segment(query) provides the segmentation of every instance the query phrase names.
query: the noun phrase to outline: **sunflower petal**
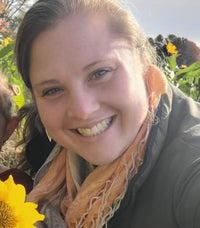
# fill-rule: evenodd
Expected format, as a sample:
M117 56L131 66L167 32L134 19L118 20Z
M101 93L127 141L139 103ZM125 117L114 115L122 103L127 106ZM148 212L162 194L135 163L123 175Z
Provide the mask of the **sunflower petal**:
M24 186L19 184L15 184L12 176L10 175L8 179L5 181L5 185L6 183L8 190L7 188L8 193L6 194L8 194L8 198L7 200L9 204L13 207L15 207L17 204L18 206L24 203L25 199L25 194L26 194Z
M37 210L37 204L29 202L25 202L25 189L22 185L16 184L14 183L13 178L12 176L8 176L10 177L5 181L4 182L0 181L0 201L3 201L4 204L11 208L11 213L13 214L4 214L8 212L4 211L6 210L2 211L0 209L0 214L2 213L10 219L10 215L15 220L16 224L15 228L21 228L26 227L33 228L37 227L34 224L38 221L43 221L45 217L44 215L40 214Z
M6 201L7 199L7 193L6 195L7 191L7 187L4 182L0 181L0 201Z
M37 210L37 204L30 202L28 202L24 204L23 208L21 208L20 214L24 216L18 216L21 217L20 222L22 227L27 227L28 224L33 224L37 221L43 221L45 217L44 215L39 213ZM31 213L31 217L30 215Z

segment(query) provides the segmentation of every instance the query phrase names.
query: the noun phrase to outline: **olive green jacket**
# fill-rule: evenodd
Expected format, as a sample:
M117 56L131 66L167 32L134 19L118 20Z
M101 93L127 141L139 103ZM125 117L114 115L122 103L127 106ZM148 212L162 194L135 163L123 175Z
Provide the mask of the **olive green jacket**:
M108 227L119 228L196 228L200 228L200 105L191 99L186 97L177 89L169 85L167 93L162 98L159 105L156 118L155 123L150 135L144 162L137 175L131 181L126 195L122 203L120 208L116 213L114 217L110 222Z
M149 136L147 149L145 155L144 161L138 172L130 182L127 192L121 203L120 207L113 217L108 223L108 228L200 228L200 105L184 95L178 89L171 85L168 85L167 94L163 95L160 101L153 127ZM58 212L48 204L44 204L41 210L46 216L46 221L41 227L57 228L62 228L66 227L63 220ZM52 158L59 152L59 148L56 148L39 171L36 177L35 184L39 181L46 171Z

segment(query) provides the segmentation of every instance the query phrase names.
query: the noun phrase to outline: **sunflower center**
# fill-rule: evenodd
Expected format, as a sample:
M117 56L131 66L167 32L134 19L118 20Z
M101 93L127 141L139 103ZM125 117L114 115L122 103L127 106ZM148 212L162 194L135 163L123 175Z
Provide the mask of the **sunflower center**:
M16 217L14 216L12 208L7 204L5 202L1 201L0 202L0 227L3 228L15 228L17 223Z

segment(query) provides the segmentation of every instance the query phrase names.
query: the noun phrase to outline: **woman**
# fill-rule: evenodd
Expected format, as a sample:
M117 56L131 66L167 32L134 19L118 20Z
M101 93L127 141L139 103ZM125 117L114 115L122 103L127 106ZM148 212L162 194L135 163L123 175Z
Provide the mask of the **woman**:
M33 191L29 194L28 199L39 204L40 210L46 217L41 227L134 227L138 228L153 227L157 228L194 227L198 224L199 187L199 177L190 175L198 170L198 160L200 156L199 132L200 114L200 108L198 104L186 97L177 89L166 83L164 76L153 63L153 59L149 45L132 15L121 7L117 0L41 0L36 2L26 14L19 29L16 44L16 52L18 68L25 83L32 93L38 110L41 121L49 137L53 139L57 144L37 174ZM191 189L190 182L194 184Z

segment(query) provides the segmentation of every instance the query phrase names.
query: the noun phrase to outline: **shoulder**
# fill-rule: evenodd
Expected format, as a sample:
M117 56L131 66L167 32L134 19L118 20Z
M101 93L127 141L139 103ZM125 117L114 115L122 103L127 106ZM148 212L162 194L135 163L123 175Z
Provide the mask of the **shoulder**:
M177 113L181 116L179 117L184 117L184 115L192 116L198 118L196 119L200 120L200 103L195 101L191 98L187 96L179 89L173 85L169 83L168 82L167 92L168 93L164 94L162 98L164 106L167 107L170 113L176 112Z
M167 140L173 140L177 138L182 138L183 141L192 144L196 147L200 148L200 103L197 102L183 94L179 89L170 84L169 83L167 94L164 95L161 100L162 104L162 112L164 113L161 117L161 121L167 123L163 126L165 126L167 133ZM162 126L162 124L159 125Z
M177 222L181 228L188 228L192 227L194 228L198 228L200 223L200 158L199 158L192 162L189 166L188 166L184 168L183 172L179 177L177 180L173 197L174 197L174 212Z
M171 85L169 85L169 89L163 100L166 106L165 100L171 100L170 105L168 108L168 122L166 126L166 135L164 145L162 149L160 160L163 168L163 165L168 171L169 183L171 183L173 187L173 208L176 220L180 228L188 228L192 227L195 228L199 227L200 221L200 104L197 102L186 96L178 89ZM162 169L160 165L160 169Z

